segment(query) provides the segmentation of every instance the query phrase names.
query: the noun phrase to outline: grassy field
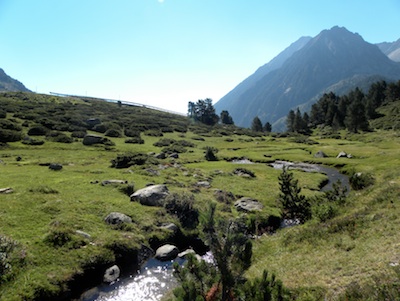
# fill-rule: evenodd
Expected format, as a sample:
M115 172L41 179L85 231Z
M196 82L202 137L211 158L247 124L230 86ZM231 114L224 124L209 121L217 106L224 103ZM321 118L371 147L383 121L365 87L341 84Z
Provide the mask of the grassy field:
M266 164L275 160L319 163L339 167L344 173L353 171L372 174L375 184L362 190L351 191L345 204L340 207L338 217L322 222L315 218L300 226L279 230L273 234L265 234L254 240L252 266L247 273L248 278L259 276L264 269L275 273L296 295L299 300L341 299L347 291L378 289L400 280L395 268L400 262L400 133L393 131L378 131L362 134L341 133L341 139L325 139L316 132L311 138L315 143L297 143L292 137L238 135L230 132L221 135L221 131L193 129L186 132L165 132L161 138L142 134L143 144L126 144L125 137L109 138L115 146L84 146L81 138L76 138L72 144L47 141L39 146L26 145L20 141L7 143L0 148L0 188L12 187L13 193L0 195L0 223L1 247L10 246L8 261L12 265L5 268L0 289L0 300L37 300L44 297L52 298L67 289L67 283L91 265L107 265L113 263L120 248L138 249L141 244L148 244L151 238L165 239L171 234L157 226L164 222L180 223L177 218L166 213L165 208L147 207L130 201L129 196L117 186L102 186L99 182L110 179L126 180L133 185L135 190L145 187L148 183L166 183L171 192L194 194L196 207L202 210L208 202L215 201L214 189L222 189L235 195L252 197L263 203L265 214L280 215L276 202L279 193L278 178L280 172ZM159 164L118 169L111 167L111 160L125 152L158 153L163 148L152 145L162 138L191 141L194 145L176 159L159 160ZM319 185L327 178L321 174L293 171L305 196L319 195ZM132 217L133 224L123 228L116 228L106 224L103 219L114 210ZM240 215L231 203L218 203L219 214L231 217ZM204 155L206 146L217 148L218 161L206 161ZM243 178L233 174L234 168L244 168L255 173L255 178ZM246 157L255 164L232 164L231 159ZM48 169L48 163L59 163L63 165L61 172ZM195 183L204 180L210 181L211 188L196 188ZM335 157L341 150L353 155L352 159ZM327 154L328 158L313 158L319 149ZM77 230L90 234L89 238L77 234ZM16 122L23 124L23 119L14 118ZM55 98L59 103L64 100ZM6 116L12 118L12 112Z

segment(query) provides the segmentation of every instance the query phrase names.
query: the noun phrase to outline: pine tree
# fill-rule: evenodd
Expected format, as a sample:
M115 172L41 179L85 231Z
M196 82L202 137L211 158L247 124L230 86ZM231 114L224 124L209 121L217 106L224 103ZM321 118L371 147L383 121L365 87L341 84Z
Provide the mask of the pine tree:
M252 131L257 132L262 132L263 129L261 121L258 117L257 115L253 120L252 122L251 129Z
M300 194L301 189L298 185L298 180L294 179L293 173L289 172L286 167L284 167L279 177L280 195L279 193L278 203L283 210L283 214L285 218L294 219L299 219L302 223L311 218L311 206L309 201L305 196Z
M295 130L294 126L295 122L295 112L292 110L290 110L287 116L286 123L287 131L290 132L294 132Z
M223 110L220 115L220 119L222 124L233 125L234 123L232 117L230 116L228 111L224 110Z
M263 131L267 133L270 133L272 130L272 125L268 122L266 122L263 128Z

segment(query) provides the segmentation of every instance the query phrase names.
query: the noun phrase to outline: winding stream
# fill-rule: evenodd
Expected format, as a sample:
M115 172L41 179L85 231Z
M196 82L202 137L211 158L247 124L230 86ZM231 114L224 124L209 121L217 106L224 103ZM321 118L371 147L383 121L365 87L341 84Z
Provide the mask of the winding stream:
M172 261L164 262L155 259L151 259L136 273L126 278L120 280L112 284L104 284L94 288L86 292L80 297L79 301L160 301L161 297L177 285L177 281L173 276L173 263L177 261L180 265L184 263L184 259L178 258ZM337 169L316 164L300 163L295 163L284 161L276 161L268 165L281 170L285 165L290 169L299 169L308 172L317 172L326 174L328 178L327 184L320 191L329 191L337 180L341 181L343 187L346 187L348 192L350 189L348 177L340 173ZM233 163L240 164L253 164L248 160L238 160ZM206 253L202 259L208 260L212 257L210 253Z
M269 165L277 169L282 169L283 167L287 167L290 169L297 169L302 170L308 172L316 172L326 174L328 178L328 182L321 189L321 191L328 191L332 189L334 183L340 180L342 187L347 189L347 191L350 191L350 186L348 176L345 175L339 172L337 169L317 164L301 163L296 163L285 161L278 161L278 160Z

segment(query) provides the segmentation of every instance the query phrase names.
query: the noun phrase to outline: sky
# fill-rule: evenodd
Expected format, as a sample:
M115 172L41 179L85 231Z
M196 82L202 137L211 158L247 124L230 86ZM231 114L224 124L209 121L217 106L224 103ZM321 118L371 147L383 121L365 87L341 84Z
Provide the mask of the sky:
M211 98L214 104L241 82L299 38L303 36L315 36L323 30L338 25L360 34L368 43L394 42L400 38L400 0L367 1L361 0L156 0L0 0L0 68L34 92L47 94L51 92L106 98L154 106L186 114L188 102L195 102L200 99Z

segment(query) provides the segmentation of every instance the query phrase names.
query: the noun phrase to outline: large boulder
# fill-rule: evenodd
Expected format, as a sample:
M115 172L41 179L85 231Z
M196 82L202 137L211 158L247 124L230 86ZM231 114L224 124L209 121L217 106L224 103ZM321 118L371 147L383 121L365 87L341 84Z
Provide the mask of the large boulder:
M106 270L104 275L103 277L103 281L107 283L111 283L116 281L120 275L120 268L116 265L114 265Z
M119 225L123 223L132 223L132 219L128 216L122 213L116 212L112 212L105 218L105 222L108 224L113 225Z
M163 206L164 204L165 198L169 195L169 191L166 185L160 184L158 185L152 185L138 190L130 196L131 201L136 201L143 205L152 206Z
M156 250L156 256L155 254L156 259L163 261L171 260L175 259L179 252L178 248L176 246L169 244L167 244L160 247Z
M243 197L235 202L234 205L238 211L250 212L262 210L263 206L260 202L251 198L247 197Z

